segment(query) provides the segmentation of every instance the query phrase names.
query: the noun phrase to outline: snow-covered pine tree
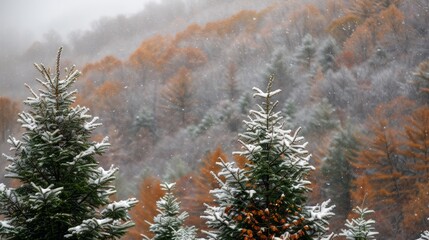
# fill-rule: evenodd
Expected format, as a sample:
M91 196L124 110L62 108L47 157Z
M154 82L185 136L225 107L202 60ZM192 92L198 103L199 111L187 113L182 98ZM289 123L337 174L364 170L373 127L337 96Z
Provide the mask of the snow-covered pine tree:
M76 90L68 91L80 74L74 67L66 71L66 77L60 80L60 58L62 47L58 52L55 75L43 65L35 65L44 78L36 80L43 86L38 95L29 87L33 96L28 98L24 102L30 109L19 114L19 120L24 130L21 141L11 137L8 141L14 154L13 156L5 156L10 163L6 168L6 177L18 180L19 187L13 188L7 188L4 184L0 184L0 212L4 218L0 223L0 237L7 239L41 239L45 240L74 239L116 239L125 234L127 229L133 225L126 212L138 202L134 199L123 200L118 202L110 202L109 197L115 193L115 188L112 184L115 178L114 174L119 169L112 167L106 170L99 166L95 155L101 155L109 146L107 137L100 142L90 142L91 134L102 123L97 123L97 117L92 118L88 113L88 109L80 106L71 107L75 100Z
M263 98L263 104L258 106L259 110L251 110L249 120L244 122L246 126L246 131L239 135L243 151L234 153L245 157L248 161L244 168L237 167L234 162L226 162L221 159L218 163L222 168L218 174L213 174L219 183L219 188L211 191L215 199L216 205L212 206L208 205L203 218L207 220L206 223L211 230L206 233L209 239L223 240L252 239L321 239L327 230L328 219L333 215L331 211L334 206L328 206L329 200L317 206L306 206L306 193L310 191L307 176L314 168L308 163L310 155L305 148L306 144L303 138L298 135L299 129L294 132L284 129L280 112L275 111L278 102L272 102L271 98L280 92L280 90L271 91L272 78L265 93L256 87L254 96Z
M342 229L342 231L339 235L344 236L349 240L374 240L375 238L374 236L378 234L375 230L373 224L375 224L375 221L371 219L365 219L366 215L375 212L366 208L361 208L358 206L352 210L360 216L356 219L346 220L345 227L346 225L347 229Z
M153 238L150 238L146 236L142 236L144 240L192 240L196 239L196 233L197 229L193 226L187 227L183 225L185 220L188 216L188 213L185 211L180 213L180 203L177 199L172 192L175 186L175 183L162 183L160 188L166 192L164 196L156 202L158 214L154 219L154 223L150 223L150 228L149 230L155 234Z

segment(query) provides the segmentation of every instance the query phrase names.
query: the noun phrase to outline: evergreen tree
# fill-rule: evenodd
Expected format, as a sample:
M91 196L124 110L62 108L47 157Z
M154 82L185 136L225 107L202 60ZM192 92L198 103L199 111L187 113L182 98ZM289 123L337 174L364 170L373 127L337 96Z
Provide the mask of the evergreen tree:
M377 46L375 51L373 55L371 56L369 60L369 64L373 70L379 71L381 68L386 67L386 64L388 64L389 58L385 49L379 46Z
M378 234L378 232L375 232L375 227L374 229L373 224L375 224L375 221L371 219L367 220L365 219L365 215L375 212L372 210L368 210L370 209L357 207L356 208L352 210L360 216L356 219L352 219L351 221L347 220L345 226L349 229L343 230L345 229L342 229L342 233L338 234L341 236L345 236L347 240L372 240L376 238L374 236Z
M239 91L238 90L237 70L237 65L231 62L227 67L226 80L225 89L228 95L228 100L233 101L235 100L235 98Z
M341 216L345 218L352 208L350 204L351 198L350 194L353 175L351 163L356 157L356 152L358 149L358 141L349 128L340 131L340 132L335 135L328 153L326 157L323 161L322 171L325 181L328 183L325 189L327 196L331 198L336 206L336 210L337 216Z
M129 219L127 211L138 202L134 199L123 200L118 202L111 202L109 198L115 193L115 188L112 184L118 169L113 166L106 170L99 166L95 155L100 155L105 152L109 145L107 136L100 142L90 142L91 133L102 123L97 123L97 117L92 118L88 113L88 109L80 106L71 107L75 100L76 91L68 91L81 73L73 68L67 70L65 79L60 79L60 49L58 53L55 76L43 65L35 65L42 75L42 79L37 80L43 87L37 95L30 87L32 95L24 102L30 109L19 114L19 121L22 125L24 132L21 140L10 137L8 141L15 155L6 157L11 163L6 169L6 177L18 180L19 184L17 188L7 188L4 184L0 184L0 213L5 217L0 223L0 237L7 239L84 239L113 239L120 238L133 223Z
M165 183L161 184L161 189L166 192L164 196L156 203L159 214L155 216L153 225L150 222L150 231L156 235L152 238L145 237L144 235L143 239L150 240L148 239L157 240L191 240L195 239L196 231L196 227L184 227L183 224L185 220L188 216L187 212L180 213L180 203L177 199L172 192L176 183Z
M218 182L220 187L211 191L215 198L216 206L208 205L203 217L211 231L207 232L209 239L249 239L270 239L287 235L290 239L316 239L323 236L327 229L327 219L333 215L331 211L334 206L328 207L329 200L317 206L305 206L306 200L306 193L310 191L307 176L313 168L309 163L310 156L305 148L306 144L303 138L298 136L299 129L295 132L283 129L282 118L275 108L278 102L272 102L271 98L280 92L280 90L271 91L272 80L270 80L266 93L256 87L254 96L263 98L263 104L258 106L259 110L250 110L249 121L244 121L246 125L246 131L239 135L243 151L234 153L246 157L247 162L243 168L237 167L234 162L226 162L221 159L218 163L222 169L217 175L213 174Z
M323 98L321 102L315 106L315 109L312 115L311 121L309 123L309 131L315 133L322 133L327 131L328 130L334 129L339 126L339 121L336 119L334 114L335 112L335 108L330 104L326 98Z
M282 111L284 114L284 123L286 128L291 129L293 128L293 124L295 119L295 115L297 111L296 107L293 103L292 101L287 101L284 106Z
M339 52L340 50L336 42L332 37L329 37L322 43L319 54L319 59L318 61L324 73L330 70L336 71L338 69L338 65L336 61L336 56Z
M287 89L285 90L291 91L296 85L291 75L290 70L287 65L286 58L285 60L286 50L282 48L275 51L274 52L270 62L268 63L263 75L264 79L269 79L272 75L276 79L274 88Z
M316 44L313 38L310 34L306 34L303 39L302 42L301 46L298 47L295 57L297 63L301 66L302 66L305 71L310 71L316 56L317 49L316 48Z
M251 101L252 103L252 99L250 95L250 94L245 93L240 96L238 100L238 109L241 114L246 114L250 107Z

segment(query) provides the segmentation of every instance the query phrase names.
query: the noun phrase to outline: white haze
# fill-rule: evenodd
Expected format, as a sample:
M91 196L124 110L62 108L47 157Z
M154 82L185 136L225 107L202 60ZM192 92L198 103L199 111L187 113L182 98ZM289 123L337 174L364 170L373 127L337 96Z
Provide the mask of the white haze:
M156 0L129 0L125 1L111 0L39 0L35 1L31 0L2 0L0 3L0 43L4 46L24 46L36 40L40 40L47 32L56 32L65 39L72 32L78 30L89 30L93 22L105 16L128 15L134 14L142 10L147 2L159 2Z

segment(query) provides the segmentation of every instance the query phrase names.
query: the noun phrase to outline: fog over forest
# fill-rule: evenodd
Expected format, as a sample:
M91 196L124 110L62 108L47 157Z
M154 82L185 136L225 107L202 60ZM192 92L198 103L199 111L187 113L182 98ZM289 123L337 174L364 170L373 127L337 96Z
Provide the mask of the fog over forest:
M135 12L130 6L120 15L110 12L87 25L66 26L67 31L56 25L45 32L26 33L3 23L0 56L0 151L9 154L8 136L20 137L22 130L16 120L19 112L27 109L22 102L30 95L25 83L36 89L40 88L35 80L39 75L33 66L35 62L54 67L58 48L63 47L61 68L75 65L82 73L75 86L78 90L76 105L89 107L92 115L99 116L103 126L98 128L94 139L98 141L108 135L112 146L99 160L102 166L119 165L116 184L118 198L136 197L140 202L130 213L136 224L123 239L141 239L140 234L150 235L148 223L157 214L155 203L162 194L158 183L166 181L176 182L176 194L182 206L190 215L186 223L201 229L207 228L200 216L205 209L202 203L214 200L208 191L217 186L209 171L220 171L214 164L219 157L229 161L242 161L231 153L240 150L238 135L247 128L243 122L260 101L252 97L252 86L265 90L269 78L274 77L273 88L283 90L274 99L279 101L276 109L282 112L284 125L294 131L300 127L311 154L310 162L316 169L309 174L312 190L308 195L309 203L318 203L330 198L335 206L335 215L330 221L330 231L339 232L346 220L353 216L352 209L363 204L376 212L372 213L379 239L417 239L429 226L429 0L273 0L259 1L237 0L232 1L162 0L136 3ZM8 161L2 160L0 166L1 182L10 183L3 175ZM60 9L65 13L58 17L58 24L75 20L67 18L67 9ZM26 22L41 14L27 9ZM83 14L91 14L82 4Z

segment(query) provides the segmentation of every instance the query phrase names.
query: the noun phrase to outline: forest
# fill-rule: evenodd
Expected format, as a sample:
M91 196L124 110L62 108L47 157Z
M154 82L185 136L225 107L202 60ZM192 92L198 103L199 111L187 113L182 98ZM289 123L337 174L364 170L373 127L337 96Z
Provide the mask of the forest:
M253 96L252 86L265 90L269 79L273 78L272 89L282 89L275 97L277 108L283 115L283 126L294 131L300 127L300 134L308 142L309 162L315 168L308 175L311 191L305 194L311 205L331 199L335 214L329 221L329 232L340 233L346 220L358 216L353 209L357 206L375 211L369 217L375 221L376 239L416 239L429 228L429 27L429 0L309 0L225 1L171 0L148 4L139 14L100 19L87 31L74 32L66 39L53 31L45 34L43 39L26 46L24 52L5 47L0 62L0 151L10 155L7 139L11 135L18 137L23 131L17 121L19 112L26 110L23 101L30 94L24 83L38 90L33 62L53 65L58 47L63 46L63 65L75 64L82 73L75 86L78 90L75 105L89 107L91 115L99 117L103 125L95 130L92 139L99 142L108 135L111 146L98 160L104 168L113 165L119 168L115 182L117 199L134 197L139 201L129 213L135 224L122 239L142 239L141 234L153 237L149 224L158 213L156 202L171 190L180 202L181 209L190 215L184 222L200 230L208 230L204 219L205 203L212 203L215 199L210 190L220 187L211 172L220 172L219 158L243 166L247 160L233 152L241 150L239 135L245 131L249 113L261 101ZM2 183L17 184L4 176L8 161L1 160ZM174 182L174 187L161 183Z

